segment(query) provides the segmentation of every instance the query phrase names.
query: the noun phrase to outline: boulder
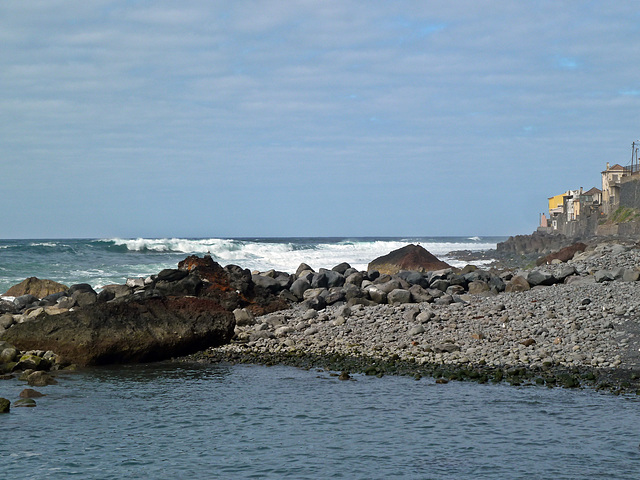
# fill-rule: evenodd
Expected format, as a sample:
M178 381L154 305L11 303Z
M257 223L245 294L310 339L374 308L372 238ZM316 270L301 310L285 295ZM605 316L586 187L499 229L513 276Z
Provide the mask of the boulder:
M376 286L372 285L366 289L370 299L374 302L378 304L387 304L387 293L382 290Z
M530 290L531 287L527 280L522 276L517 275L512 278L506 285L505 290L506 293L515 292L522 292Z
M558 260L562 262L566 262L574 258L575 254L584 252L587 247L584 243L579 242L555 252L541 258L536 261L536 265L551 264L553 260Z
M483 281L479 280L477 281L469 282L468 289L469 294L474 295L478 295L483 294L490 291L491 289L490 285Z
M17 310L21 310L29 306L33 305L37 305L39 298L33 295L29 294L24 294L14 299L14 304Z
M176 269L164 269L158 273L155 279L156 282L160 281L175 282L181 280L187 276L188 272L184 270Z
M36 277L29 277L18 284L11 287L4 295L7 296L17 297L28 294L32 295L40 299L52 294L67 290L69 288L65 285L48 279L39 279Z
M410 287L409 291L413 300L418 303L427 302L432 302L434 298L427 290L418 285L414 285Z
M367 265L369 271L376 270L381 273L393 275L403 270L423 272L445 269L450 267L447 263L439 260L425 249L419 245L410 244L397 250L393 251L386 255L377 258Z
M332 270L342 275L344 275L347 270L351 268L351 267L348 263L344 262L333 267Z
M189 297L139 298L131 296L112 302L91 305L53 316L45 313L31 321L15 325L3 333L1 338L23 351L39 349L55 351L59 355L76 364L85 365L154 361L187 354L230 341L234 333L235 322L233 314L212 299Z
M14 402L13 406L16 407L36 407L36 403L35 400L28 398L30 399L21 399Z
M0 398L0 413L9 413L10 411L10 407L11 403L8 399L2 398Z
M557 283L557 279L550 273L534 269L527 274L527 281L531 287L542 285L543 286L549 286Z
M594 273L595 282L600 283L611 281L615 280L615 276L613 272L609 270L599 270Z
M301 263L297 270L296 271L295 275L299 277L301 273L307 271L309 271L313 273L314 271L310 266L305 263Z
M359 288L360 288L363 282L364 278L363 273L359 272L355 272L347 276L345 280L345 284L350 284L354 285Z
M54 385L58 383L51 375L43 371L37 371L29 374L26 379L28 384L31 386L43 386Z
M20 398L39 398L45 396L45 394L43 394L33 389L28 388L23 390L22 391L19 395Z
M411 294L408 290L400 289L393 289L388 295L387 299L389 304L394 305L400 304L411 303Z
M300 278L296 279L291 286L290 291L300 300L302 300L305 291L311 288L311 284L307 280Z
M273 278L268 276L258 274L254 274L252 277L252 281L257 285L263 288L267 291L271 293L278 293L282 288L279 282Z

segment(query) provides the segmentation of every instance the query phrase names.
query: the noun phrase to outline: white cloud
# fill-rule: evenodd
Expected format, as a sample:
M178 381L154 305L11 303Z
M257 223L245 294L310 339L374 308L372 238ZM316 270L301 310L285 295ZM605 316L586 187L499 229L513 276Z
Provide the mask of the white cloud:
M49 158L61 158L69 168L85 164L93 176L110 164L109 179L117 184L180 185L195 170L202 185L211 177L248 189L302 182L309 188L316 179L330 189L331 179L349 174L360 196L371 195L370 186L385 184L400 197L403 188L420 189L422 178L438 174L443 181L431 183L430 197L447 196L452 181L458 191L479 192L495 188L495 177L481 172L500 172L504 183L512 185L527 179L521 186L544 200L548 195L545 174L529 179L532 165L542 165L550 158L567 165L568 171L594 167L594 179L603 163L626 151L627 144L638 132L634 113L639 94L634 49L640 39L635 10L629 4L598 1L585 5L560 2L385 2L319 1L175 2L54 1L10 2L0 4L0 107L8 121L0 125L4 157L21 160L4 171L9 177L25 166L41 167ZM471 223L470 230L477 233L478 218L463 201L450 206ZM238 204L238 218L249 216L250 206ZM313 209L312 200L303 200L299 208ZM279 219L273 213L274 231L255 234L275 234Z

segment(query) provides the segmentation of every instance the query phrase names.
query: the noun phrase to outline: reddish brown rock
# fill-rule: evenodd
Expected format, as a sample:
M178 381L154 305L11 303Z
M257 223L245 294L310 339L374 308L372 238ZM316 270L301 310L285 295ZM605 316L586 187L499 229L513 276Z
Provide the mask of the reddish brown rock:
M226 309L232 311L237 308L247 308L256 316L281 310L289 307L286 301L257 286L252 280L251 272L247 269L232 265L223 268L208 255L201 257L193 255L178 263L178 269L186 271L201 278L203 283L198 296L214 299Z
M3 295L17 297L28 294L32 295L40 299L52 294L68 290L69 287L51 280L43 279L39 279L36 277L30 277L12 287Z
M584 252L587 247L584 243L579 242L564 248L554 253L548 255L537 260L536 263L538 266L551 263L555 259L565 262L572 260L576 253Z
M410 271L426 272L445 269L451 267L447 263L440 260L421 246L411 244L391 252L372 261L368 266L368 270L376 270L383 274L393 275L403 270Z

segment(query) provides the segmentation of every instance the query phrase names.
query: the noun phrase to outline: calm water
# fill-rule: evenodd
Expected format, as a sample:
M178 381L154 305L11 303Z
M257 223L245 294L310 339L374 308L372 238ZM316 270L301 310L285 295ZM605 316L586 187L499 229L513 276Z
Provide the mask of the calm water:
M0 478L41 479L107 479L141 478L166 479L244 478L347 479L638 479L640 472L639 400L583 391L450 382L447 386L400 377L355 377L357 381L341 381L325 372L306 371L289 367L177 365L163 364L94 369L63 376L59 385L37 389L49 395L37 400L37 408L13 408L10 414L0 416L0 428L4 435ZM0 381L0 396L14 400L25 386L16 380Z

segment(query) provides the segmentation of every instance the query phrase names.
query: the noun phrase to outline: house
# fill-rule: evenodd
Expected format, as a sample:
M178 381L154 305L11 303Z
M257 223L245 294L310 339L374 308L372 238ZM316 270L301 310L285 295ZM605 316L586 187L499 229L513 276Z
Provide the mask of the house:
M604 214L608 214L615 211L620 201L620 185L622 177L626 175L627 173L626 169L618 164L612 166L607 162L605 171L601 172L602 178L602 202Z

